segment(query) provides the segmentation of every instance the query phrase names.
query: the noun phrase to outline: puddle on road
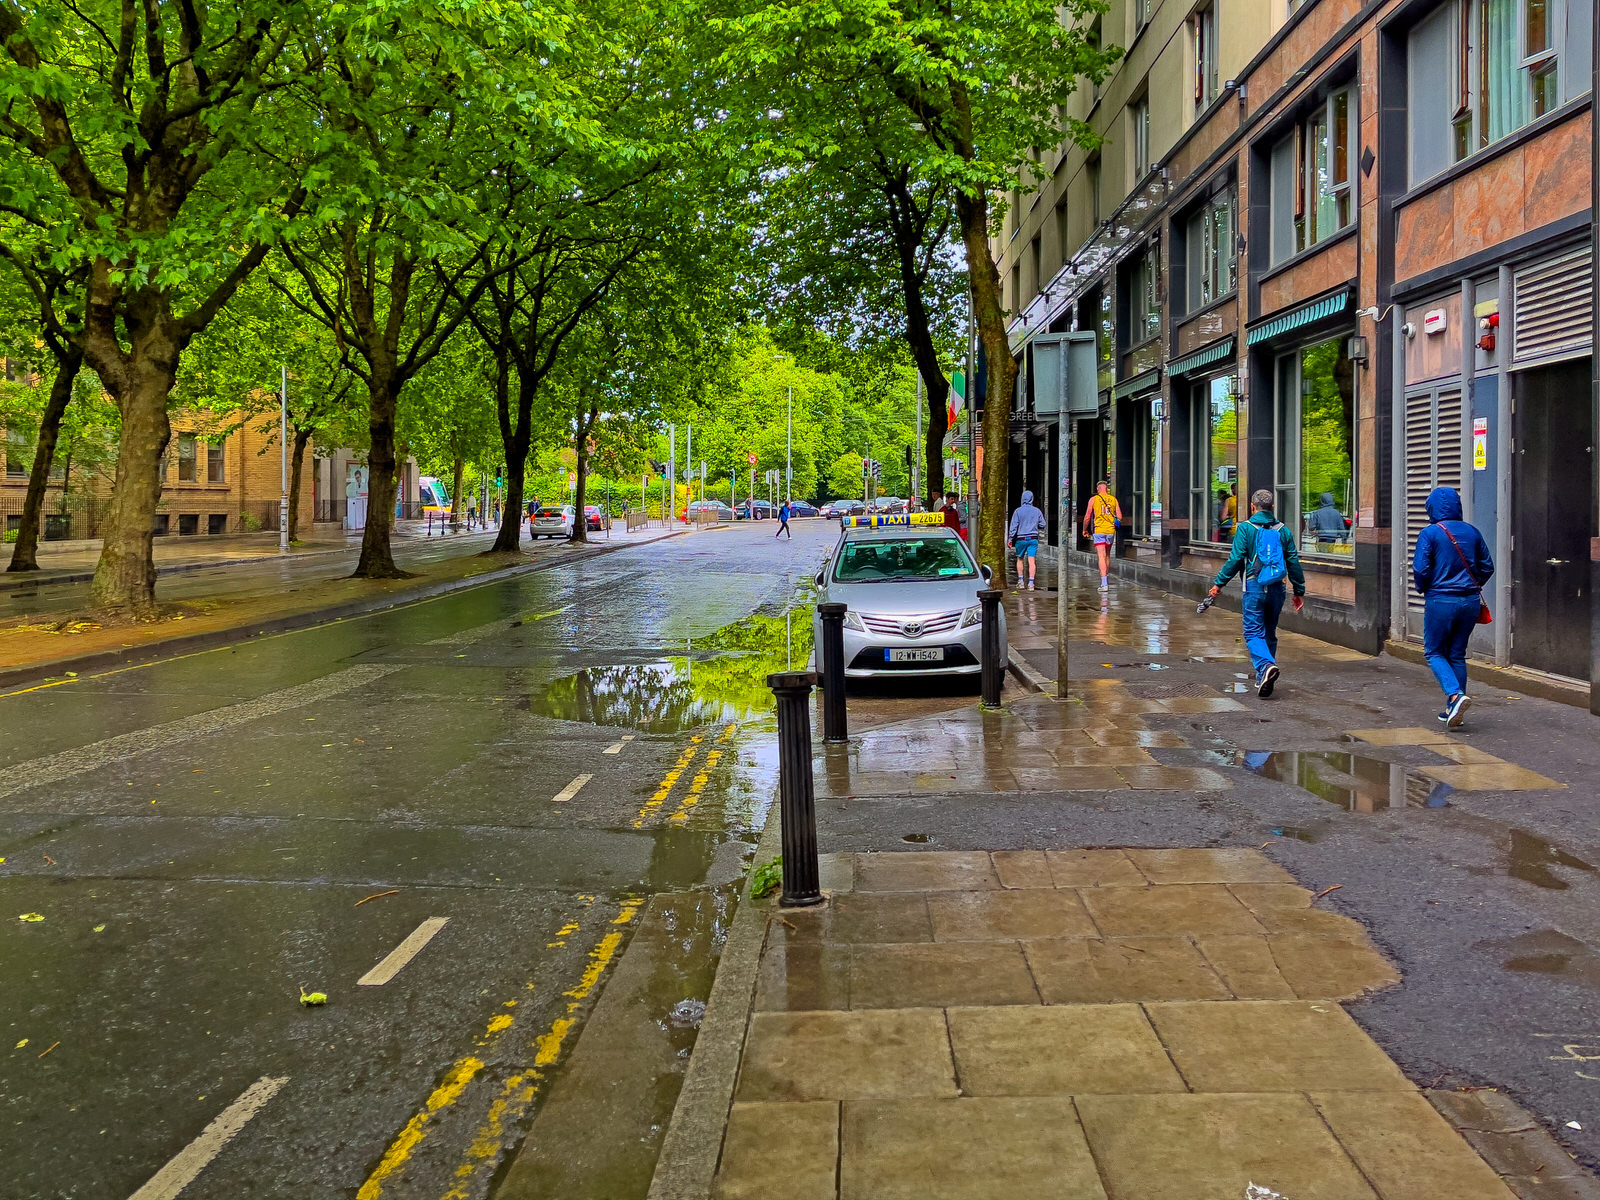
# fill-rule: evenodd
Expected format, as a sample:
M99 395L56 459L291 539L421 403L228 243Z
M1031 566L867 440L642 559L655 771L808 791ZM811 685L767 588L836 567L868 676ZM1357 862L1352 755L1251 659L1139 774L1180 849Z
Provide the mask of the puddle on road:
M1365 813L1410 807L1439 808L1447 806L1452 787L1399 765L1351 753L1316 751L1248 751L1239 755L1239 765L1262 777L1293 785L1353 813Z
M1513 972L1557 977L1600 991L1600 955L1585 942L1553 928L1535 930L1510 938L1479 943L1475 948L1506 956L1501 963L1502 968Z
M651 733L677 733L773 711L773 696L765 681L770 673L805 668L812 644L811 606L796 606L777 616L755 614L720 629L708 637L686 643L683 654L660 661L593 666L552 680L542 692L529 695L529 711L556 719L605 726L627 727Z
M1549 890L1564 890L1570 887L1569 882L1551 870L1554 865L1592 873L1596 871L1595 866L1524 830L1511 828L1508 873L1513 877Z

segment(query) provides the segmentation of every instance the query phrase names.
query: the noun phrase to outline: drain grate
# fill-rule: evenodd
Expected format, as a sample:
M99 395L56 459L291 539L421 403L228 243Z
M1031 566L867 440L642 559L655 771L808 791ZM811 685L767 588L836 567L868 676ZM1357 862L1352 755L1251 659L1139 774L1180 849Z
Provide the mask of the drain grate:
M1183 684L1127 684L1124 690L1130 695L1140 699L1170 699L1180 697L1218 697L1222 694L1215 688L1208 685L1197 683Z

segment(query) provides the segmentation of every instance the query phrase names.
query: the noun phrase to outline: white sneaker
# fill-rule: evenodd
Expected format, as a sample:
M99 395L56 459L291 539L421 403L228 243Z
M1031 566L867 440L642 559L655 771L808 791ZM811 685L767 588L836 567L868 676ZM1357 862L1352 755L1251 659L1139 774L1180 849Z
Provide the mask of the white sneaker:
M1103 578L1099 586L1099 590L1104 591L1109 591L1109 585L1107 580Z

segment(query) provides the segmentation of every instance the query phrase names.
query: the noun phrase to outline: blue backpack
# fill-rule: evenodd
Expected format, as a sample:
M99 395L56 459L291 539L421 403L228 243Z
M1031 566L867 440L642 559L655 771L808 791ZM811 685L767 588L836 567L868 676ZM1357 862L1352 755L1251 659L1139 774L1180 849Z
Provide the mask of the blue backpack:
M1263 529L1258 527L1251 564L1255 567L1254 579L1259 585L1266 586L1283 581L1287 575L1287 565L1282 536L1283 524L1278 522ZM1270 538L1262 536L1270 531L1278 535Z

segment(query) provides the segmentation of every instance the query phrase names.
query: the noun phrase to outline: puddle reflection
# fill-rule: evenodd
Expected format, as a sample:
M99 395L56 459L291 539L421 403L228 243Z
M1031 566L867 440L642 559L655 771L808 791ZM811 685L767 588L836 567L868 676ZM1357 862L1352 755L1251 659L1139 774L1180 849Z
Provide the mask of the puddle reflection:
M1296 786L1351 812L1370 813L1386 809L1447 807L1452 786L1385 761L1345 752L1242 751L1239 764L1259 776Z
M1524 830L1512 829L1510 833L1509 865L1508 872L1511 876L1549 890L1566 890L1571 884L1550 869L1555 865L1592 873L1596 871L1595 866Z

